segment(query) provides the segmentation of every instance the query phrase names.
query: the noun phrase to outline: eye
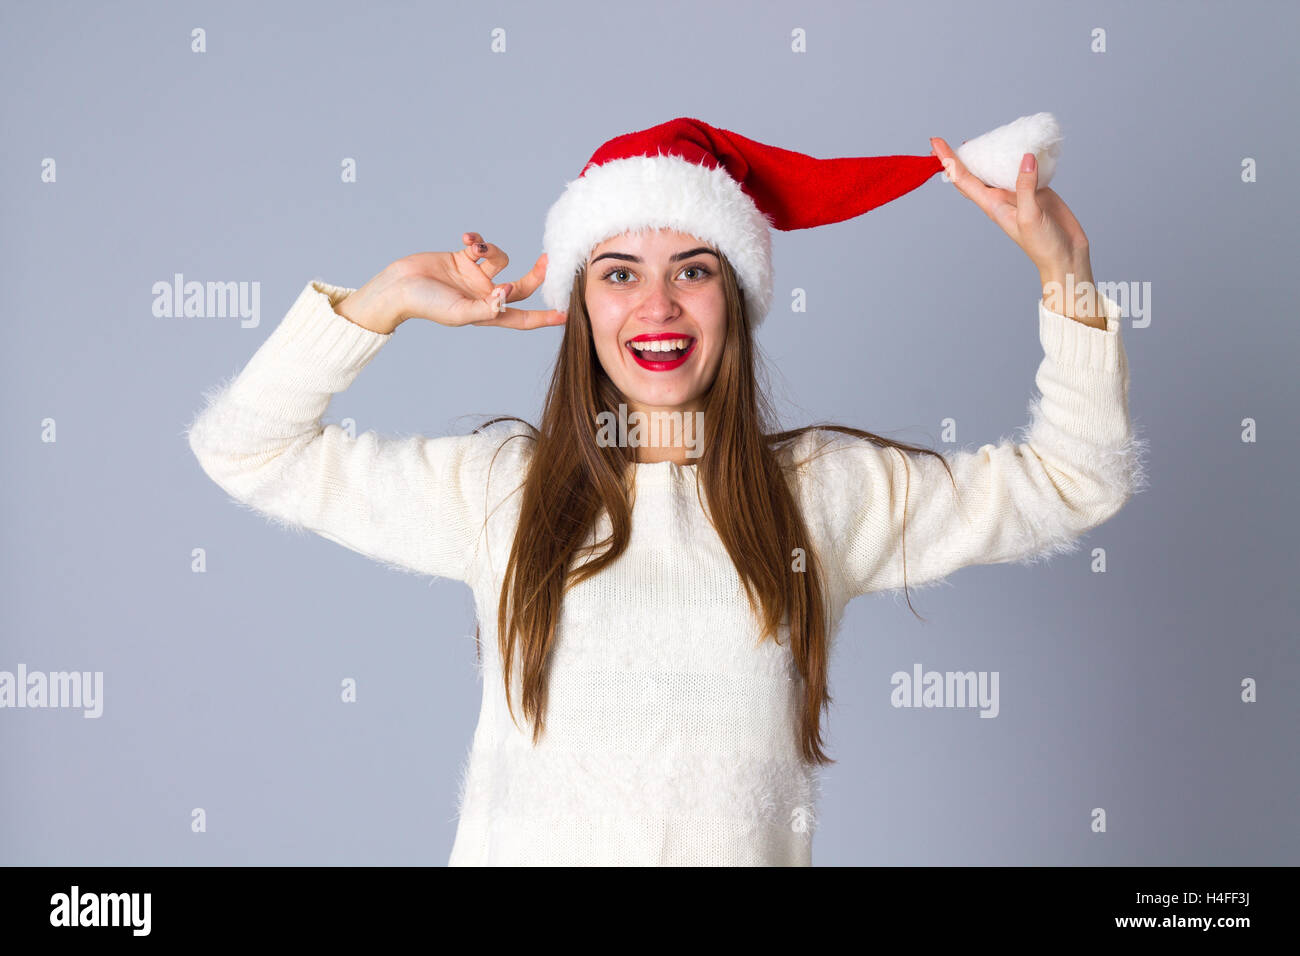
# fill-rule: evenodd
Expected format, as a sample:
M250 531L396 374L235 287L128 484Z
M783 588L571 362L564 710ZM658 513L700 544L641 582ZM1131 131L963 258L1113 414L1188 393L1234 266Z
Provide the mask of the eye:
M605 272L602 277L603 280L608 281L616 274L630 274L630 270L625 267L614 267ZM625 282L617 281L612 284L626 284Z
M602 280L614 284L631 284L626 280L615 280L613 276L624 275L633 275L628 267L614 266L601 275ZM704 281L712 275L712 271L704 265L696 263L683 268L680 274L691 272L699 274L689 281L696 282Z

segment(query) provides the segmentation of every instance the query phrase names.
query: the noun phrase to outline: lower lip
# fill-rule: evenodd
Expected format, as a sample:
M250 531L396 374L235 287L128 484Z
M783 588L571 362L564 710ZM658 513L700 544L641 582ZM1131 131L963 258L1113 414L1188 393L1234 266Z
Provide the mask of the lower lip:
M629 345L628 348L637 364L646 370L655 371L668 371L678 368L691 356L699 339L692 341L682 356L676 359L667 361L652 361L645 358Z

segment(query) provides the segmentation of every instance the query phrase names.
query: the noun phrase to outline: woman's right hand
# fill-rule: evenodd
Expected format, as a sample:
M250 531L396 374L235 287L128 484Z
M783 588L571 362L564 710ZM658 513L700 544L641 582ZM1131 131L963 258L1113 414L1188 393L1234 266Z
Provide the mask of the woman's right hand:
M530 271L514 282L495 284L492 279L508 265L508 257L499 247L485 242L478 232L463 233L461 251L417 253L395 261L366 284L340 301L334 310L350 321L381 334L390 334L405 320L417 316L450 326L474 325L529 329L565 324L567 313L554 310L529 310L505 307L505 303L527 299L545 279L546 254L541 255Z

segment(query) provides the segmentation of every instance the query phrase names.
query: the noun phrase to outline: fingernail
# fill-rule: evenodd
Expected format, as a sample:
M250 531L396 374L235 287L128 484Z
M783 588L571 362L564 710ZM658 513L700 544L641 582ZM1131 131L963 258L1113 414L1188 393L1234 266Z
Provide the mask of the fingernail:
M1020 168L1020 172L1030 172L1034 170L1036 163L1036 156L1032 153L1026 153L1023 158Z

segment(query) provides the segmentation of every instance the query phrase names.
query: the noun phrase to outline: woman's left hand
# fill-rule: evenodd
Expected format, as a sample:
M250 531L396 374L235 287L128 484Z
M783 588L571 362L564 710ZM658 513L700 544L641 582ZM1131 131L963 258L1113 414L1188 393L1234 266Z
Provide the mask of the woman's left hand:
M1059 195L1049 188L1037 189L1037 166L1030 152L1031 168L1026 170L1023 161L1014 192L987 186L966 168L943 139L934 137L931 141L933 153L940 159L949 178L960 192L972 201L1016 242L1034 263L1045 282L1073 271L1076 283L1083 279L1092 280L1087 238L1081 226ZM1080 275L1080 267L1086 267L1086 275Z
M1096 298L1087 237L1077 220L1059 195L1049 188L1037 189L1037 164L1032 152L1024 155L1014 192L986 185L967 169L943 139L934 137L931 141L933 154L939 158L948 177L959 191L983 210L1026 254L1036 266L1049 308L1098 328L1105 328L1102 308ZM1066 301L1062 292L1070 287L1070 281L1081 294L1081 303Z

